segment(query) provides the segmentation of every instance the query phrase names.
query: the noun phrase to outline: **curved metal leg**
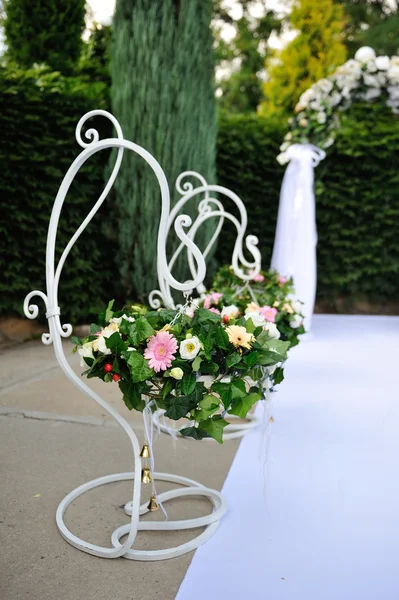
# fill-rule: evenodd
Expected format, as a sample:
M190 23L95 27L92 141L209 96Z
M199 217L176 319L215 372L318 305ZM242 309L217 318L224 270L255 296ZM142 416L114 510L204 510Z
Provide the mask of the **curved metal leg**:
M132 508L132 501L125 505L125 513L131 516L131 522L121 526L114 531L111 538L112 548L99 546L88 542L76 536L69 530L64 521L64 515L69 505L77 498L87 491L112 482L135 480L135 475L132 471L104 476L85 483L69 493L62 501L58 507L56 515L56 523L61 534L66 541L80 550L96 556L107 558L116 558L120 556L133 560L150 561L163 560L176 557L194 550L212 536L218 526L220 520L226 512L227 506L223 497L218 491L207 488L195 481L181 476L162 473L152 473L153 479L160 481L167 481L185 486L185 487L168 491L158 495L158 501L165 502L177 498L193 496L204 496L210 501L213 507L212 512L205 516L190 519L173 521L138 521L133 524L134 518ZM132 527L138 531L167 531L193 529L200 527L206 527L205 531L191 540L178 546L160 550L143 551L131 548L126 550L126 544L122 545L119 540L130 533ZM145 503L140 508L139 515L144 515L149 511Z

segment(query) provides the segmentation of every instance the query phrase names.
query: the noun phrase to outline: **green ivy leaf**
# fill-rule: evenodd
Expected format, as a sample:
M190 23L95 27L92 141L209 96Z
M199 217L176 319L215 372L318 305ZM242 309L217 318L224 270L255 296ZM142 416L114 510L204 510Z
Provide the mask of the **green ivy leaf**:
M146 387L133 382L121 380L119 383L119 387L123 395L123 399L126 405L129 410L135 409L141 412L145 409L145 402L143 398L143 394L146 390Z
M290 346L290 342L288 341L283 341L279 339L275 340L274 339L267 342L267 348L276 352L282 356L285 356Z
M194 392L196 385L196 377L194 373L190 373L192 374L184 375L181 381L182 383L182 393L186 396L191 394Z
M210 437L208 433L204 430L201 429L197 427L192 426L190 427L184 428L180 430L181 435L185 436L186 437L191 437L197 440L202 440L203 438Z
M153 328L145 317L139 317L129 328L129 335L131 339L134 347L144 341L155 333Z
M252 352L248 354L249 355L244 356L243 360L246 365L250 368L252 368L257 362L258 357L258 353L255 351Z
M196 321L201 324L210 323L215 323L220 324L221 319L220 315L203 308L199 308L196 312Z
M105 340L106 347L110 349L114 354L119 353L126 351L128 346L127 345L122 339L119 333L115 331L110 337L106 338L104 338ZM133 353L136 354L138 353Z
M184 373L190 373L192 369L189 362L183 359L182 359L177 358L172 361L172 364L170 368L173 368L178 367L182 369Z
M212 361L203 361L201 364L201 373L205 375L206 374L214 374L218 373L219 369L219 368L218 364Z
M112 310L115 300L111 300L108 304L108 305L105 312L105 320L108 324L114 313Z
M256 402L258 402L262 398L261 394L257 393L252 393L242 397L237 398L233 400L231 406L228 410L229 414L233 414L238 416L241 418L245 418L248 412Z
M238 352L234 352L226 357L226 365L229 369L230 368L240 362L242 357L241 356Z
M195 411L195 417L196 421L199 421L205 419L218 409L220 404L219 398L215 396L207 394L202 399L198 404L199 409Z
M245 327L248 333L254 333L254 332L256 328L252 318L248 318L245 322Z
M191 408L192 401L185 396L180 396L176 397L174 396L170 396L167 401L168 408L165 413L165 416L171 419L176 420L185 417Z
M278 367L274 372L272 376L273 378L273 383L276 385L280 384L284 379L284 370L282 367Z
M207 433L211 437L219 443L223 443L223 430L229 423L224 419L218 415L199 422L199 428Z
M228 335L223 327L218 327L218 328L215 335L215 341L217 346L222 349L227 349L229 345L229 339Z
M138 352L131 352L127 362L129 366L132 377L133 382L139 382L144 381L154 376L155 374L154 370L148 366L148 361Z
M102 331L102 327L94 323L93 322L90 326L90 330L93 335L101 331Z
M271 366L283 361L285 357L275 352L267 350L258 350L258 357L257 361L259 365L264 366Z
M247 393L245 383L242 379L236 379L231 382L231 395L232 399L237 398L243 397L243 396L247 395Z
M162 399L165 400L166 398L174 388L175 386L175 380L171 378L167 378L169 379L164 380L164 382L161 393Z
M192 371L197 372L200 370L201 363L203 359L198 355L197 355L192 364Z
M231 402L232 396L231 384L229 383L216 382L212 384L211 389L220 396L221 399L225 408L227 408Z

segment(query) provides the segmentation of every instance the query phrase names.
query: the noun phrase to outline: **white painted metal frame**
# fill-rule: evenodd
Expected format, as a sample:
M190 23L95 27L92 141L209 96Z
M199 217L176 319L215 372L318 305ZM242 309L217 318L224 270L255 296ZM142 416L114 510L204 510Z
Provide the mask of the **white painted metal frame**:
M248 282L261 271L261 255L258 248L258 238L253 235L246 235L247 224L248 220L245 205L237 195L226 187L208 184L202 175L194 171L187 171L180 174L176 181L176 188L181 197L171 211L169 216L166 233L168 235L174 222L187 203L199 196L204 196L198 205L198 215L186 234L193 242L201 225L210 219L218 219L214 234L203 252L204 259L207 257L221 232L225 219L231 220L236 229L237 235L233 250L231 263L235 274L244 282ZM249 415L246 422L234 423L234 417L232 423L227 426L224 432L224 440L240 438L259 425L259 419L254 415ZM194 256L189 247L181 242L169 262L168 269L172 271L174 264L181 253L186 247L188 263L193 280L197 275L197 270L194 260ZM149 305L156 309L162 305L174 307L174 301L170 294L165 295L159 290L153 290L149 296ZM180 436L179 429L167 426L162 418L165 411L159 410L153 414L153 421L162 432ZM225 209L220 199L213 197L213 193L233 202L239 212L239 219ZM206 289L203 283L195 287L200 294L206 293ZM252 261L246 259L244 252L244 244L252 257ZM189 178L198 180L199 184L196 188L191 181L183 181ZM252 270L251 276L244 272L243 267ZM162 265L158 263L158 273L162 272ZM164 284L164 288L168 286Z
M259 239L253 235L245 236L247 227L247 213L244 203L235 193L223 186L208 184L202 175L194 171L187 171L180 174L176 181L176 188L181 197L171 211L169 215L166 231L166 236L170 232L172 225L181 217L180 212L190 200L203 195L202 199L198 205L198 215L187 232L187 236L193 241L198 230L205 221L216 218L218 222L214 233L203 253L204 259L208 256L222 229L225 219L230 220L236 228L237 235L232 255L232 266L236 275L244 281L250 281L261 269L261 256L257 247ZM175 307L174 301L170 293L167 282L163 282L159 290L153 290L149 296L149 303L152 308L157 309L162 305L170 307ZM195 256L190 247L182 241L176 250L168 265L169 271L173 271L173 267L183 248L187 250L188 262L193 280L198 276L198 270L194 261ZM232 201L238 209L239 219L225 209L221 201L210 194L217 194ZM159 261L158 266L158 278L162 281L164 267ZM184 182L184 179L189 177L197 179L200 185L196 187L189 181ZM199 294L204 293L206 289L202 282L195 286ZM247 260L244 254L244 243L252 258L252 260ZM243 267L253 270L251 276L244 272ZM161 291L167 287L170 294L165 294Z
M140 516L148 511L146 505L140 506L142 460L140 456L140 447L138 439L130 424L98 394L88 387L86 383L74 373L67 360L63 350L62 339L72 335L72 325L61 323L58 296L58 286L63 266L71 249L106 198L117 176L125 149L139 154L150 165L159 183L162 203L157 245L160 292L168 299L171 288L184 292L202 284L206 269L204 257L184 229L193 223L187 215L181 215L176 218L174 225L177 236L189 250L195 261L195 275L192 281L180 283L171 274L166 257L166 237L169 230L168 221L170 210L170 194L165 174L156 160L140 146L124 139L120 125L110 113L102 110L88 112L79 122L76 129L76 139L83 150L74 161L64 177L53 206L48 232L46 255L46 293L36 290L29 293L25 299L24 310L28 318L35 319L39 312L38 306L30 303L33 297L39 296L45 304L49 328L49 332L42 335L43 344L53 344L56 357L65 374L77 388L97 403L112 416L125 432L131 442L134 467L134 472L113 474L93 480L78 487L67 495L57 508L56 521L60 532L67 542L87 553L106 558L124 557L129 559L151 561L171 558L192 551L212 536L227 508L222 494L187 478L165 473L152 473L154 479L178 484L184 487L159 494L158 501L163 502L179 497L203 496L209 499L212 505L212 512L206 516L187 520L147 522L140 520ZM132 500L125 505L125 513L131 517L129 523L118 528L111 536L112 547L102 547L79 538L70 531L64 521L65 512L70 504L83 493L99 486L125 480L133 481ZM55 247L58 224L62 207L71 184L82 165L94 154L108 148L117 148L116 161L111 176L98 200L65 248L55 269ZM204 526L206 530L190 541L176 547L149 551L137 550L132 548L139 530L171 530L192 529ZM100 140L98 132L94 129L86 130L85 137L89 142L83 141L81 133L86 121L93 116L104 116L113 123L118 137ZM123 536L128 536L124 542L120 541Z

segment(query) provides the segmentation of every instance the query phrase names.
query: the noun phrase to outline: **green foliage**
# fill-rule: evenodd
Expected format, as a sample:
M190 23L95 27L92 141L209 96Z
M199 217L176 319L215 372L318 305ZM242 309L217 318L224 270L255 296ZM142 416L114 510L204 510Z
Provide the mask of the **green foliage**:
M222 108L231 112L243 113L248 112L255 112L262 98L262 79L260 74L263 72L265 59L269 56L268 42L272 33L278 34L281 30L283 21L274 11L268 9L268 0L241 0L242 15L237 20L232 16L230 7L222 0L215 0L214 17L214 31L216 47L216 59L220 67L224 68L228 67L228 76L220 81L218 87L222 94L219 101ZM227 40L224 34L226 26L234 27L235 33L231 39ZM261 7L264 15L255 17L254 12L258 15Z
M318 240L318 298L328 303L331 309L336 308L338 299L380 301L396 300L399 293L399 243L397 233L399 218L399 121L383 103L362 104L353 107L341 116L341 126L334 146L328 150L328 156L315 171L316 181ZM234 190L246 204L249 218L248 231L258 236L264 268L270 264L276 222L280 188L284 170L276 161L280 142L285 132L278 124L253 116L225 117L220 122L217 161L219 183ZM226 225L219 244L217 256L219 263L230 263L235 236L233 229Z
M212 0L191 0L155 2L148 0L118 0L113 25L113 40L111 57L112 97L112 110L121 124L125 137L139 144L156 157L167 176L172 195L172 204L178 199L174 188L176 177L184 170L198 170L211 182L215 180L216 110L213 79L214 73L211 30ZM156 288L156 243L161 203L159 185L152 170L142 158L130 152L125 154L122 168L116 183L116 207L118 223L118 261L122 282L127 292L143 300L151 289ZM183 256L174 269L175 276L182 281L188 277L186 260ZM201 246L208 240L215 226L209 221L199 232L198 241ZM195 214L194 200L188 213Z
M165 409L165 416L174 420L187 419L193 424L180 430L183 435L199 439L210 436L222 444L224 428L229 424L224 418L226 412L244 418L255 403L263 398L262 383L266 373L261 364L274 365L286 361L290 343L272 339L260 326L258 334L249 335L246 319L231 319L231 325L237 324L236 329L241 337L232 336L231 327L226 329L227 341L217 333L226 327L220 316L206 309L198 309L194 318L176 311L164 310L137 313L136 307L126 308L122 311L111 313L108 305L107 311L99 315L99 321L103 323L103 314L112 315L113 321L98 333L81 340L75 339L77 349L90 369L84 373L89 378L96 377L107 383L118 381L127 409L143 411L145 405L142 396L154 401L152 406ZM269 361L244 361L247 356L261 357L262 353L273 355ZM138 337L135 327L139 321L141 331L153 332L150 338ZM201 356L201 372L194 368L194 359ZM190 340L195 351L187 355L187 344ZM167 328L160 329L166 318L171 320ZM201 380L202 376L212 372L213 378ZM123 321L134 322L126 329L123 325ZM205 313L209 313L210 319L205 319ZM249 377L253 382L253 386L248 382ZM258 350L252 353L252 347Z
M317 171L317 214L319 234L318 251L318 297L327 301L342 296L348 298L364 297L370 300L397 300L399 291L399 241L397 230L399 219L399 175L397 166L399 159L399 121L382 102L371 105L359 104L352 107L349 112L341 115L341 130L327 158Z
M389 0L336 0L338 3L343 5L346 17L344 29L344 42L348 50L349 56L353 57L357 49L362 46L369 46L373 47L377 55L387 55L391 56L398 53L399 45L398 35L399 23L399 15L397 2L393 3Z
M85 25L85 0L40 0L40 2L29 0L6 0L5 5L6 16L4 25L7 47L7 57L22 67L29 68L36 64L46 63L51 69L70 75L79 58L82 48L82 35Z
M86 77L91 81L100 81L105 83L109 88L111 84L109 62L110 64L110 51L112 31L111 26L94 24L90 32L90 36L87 42L84 44L82 54L78 66L79 74Z
M0 187L4 206L0 219L0 267L2 275L0 285L0 313L5 314L21 314L24 296L33 289L45 290L45 253L48 224L56 193L68 168L81 149L76 142L74 132L79 118L94 106L104 107L104 90L101 84L87 84L76 78L65 78L56 73L47 73L43 70L12 71L2 68L0 72L0 93L2 109L0 113L0 159L2 167L0 173ZM68 319L87 322L113 293L109 288L113 286L112 263L114 252L111 241L106 242L101 230L101 220L109 220L109 206L107 202L82 235L68 257L61 278L59 298L63 320ZM58 257L98 197L103 187L103 171L107 153L99 153L90 158L69 191L60 219L57 242ZM89 124L97 127L106 138L109 134L107 122L94 120Z
M265 101L261 104L260 113L266 116L276 114L283 117L290 115L300 95L313 83L332 72L335 68L343 63L346 57L346 50L343 44L343 9L332 0L295 0L290 19L292 27L300 32L280 53L278 63L269 70L270 79L264 86Z

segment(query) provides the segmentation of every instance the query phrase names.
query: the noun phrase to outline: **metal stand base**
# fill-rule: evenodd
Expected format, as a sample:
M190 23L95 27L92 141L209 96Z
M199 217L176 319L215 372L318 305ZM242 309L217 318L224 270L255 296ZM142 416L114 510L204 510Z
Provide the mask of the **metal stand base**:
M85 483L69 493L62 501L58 507L56 514L56 521L58 529L65 540L78 549L93 555L106 558L115 558L119 556L133 560L148 561L164 560L179 556L194 550L212 536L219 524L220 519L226 514L227 506L222 494L195 481L181 476L163 473L153 473L152 477L159 481L167 481L187 486L158 494L158 501L164 502L177 498L192 496L205 496L213 506L213 511L208 515L192 519L173 521L140 521L123 525L115 530L110 538L114 548L104 547L89 543L73 534L64 523L64 516L67 508L73 501L87 491L106 484L114 482L135 480L135 473L128 472L104 476ZM205 531L188 542L171 548L147 551L130 548L124 554L119 553L122 546L120 539L131 532L132 527L139 531L167 531L193 529L200 527L206 527ZM132 501L125 504L125 511L127 515L132 515ZM148 512L147 503L140 506L140 516Z

